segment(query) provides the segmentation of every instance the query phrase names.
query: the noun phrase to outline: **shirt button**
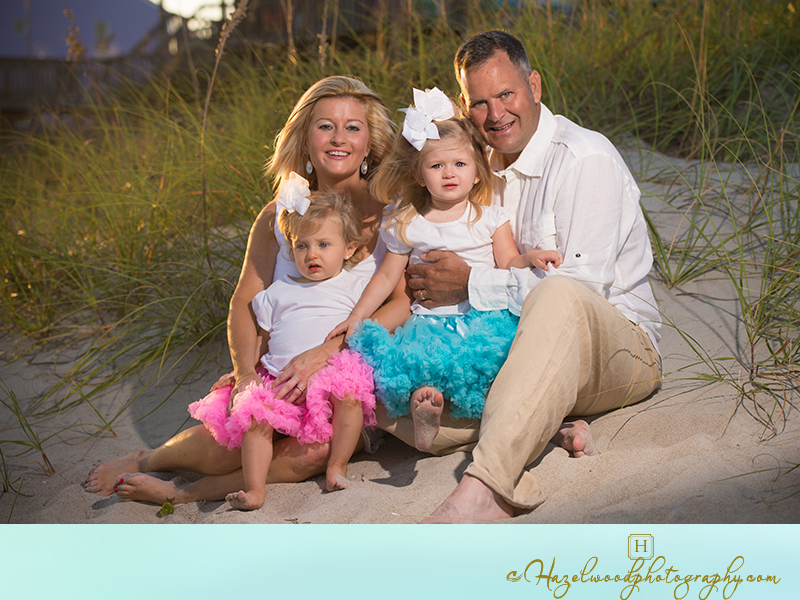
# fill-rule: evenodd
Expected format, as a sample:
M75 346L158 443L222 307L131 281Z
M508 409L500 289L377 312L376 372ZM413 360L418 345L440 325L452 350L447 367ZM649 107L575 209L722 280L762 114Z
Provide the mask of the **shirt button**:
M581 254L580 253L576 253L575 256L576 258L580 258L581 256Z

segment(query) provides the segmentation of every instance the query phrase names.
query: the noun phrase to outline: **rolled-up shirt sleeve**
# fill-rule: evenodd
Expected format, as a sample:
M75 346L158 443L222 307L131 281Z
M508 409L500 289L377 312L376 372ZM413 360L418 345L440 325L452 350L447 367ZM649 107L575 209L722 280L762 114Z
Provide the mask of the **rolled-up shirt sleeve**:
M468 285L469 300L472 307L482 311L508 309L512 314L519 315L526 296L540 280L544 278L544 273L538 269L518 269L504 270L481 267L473 267L470 274Z

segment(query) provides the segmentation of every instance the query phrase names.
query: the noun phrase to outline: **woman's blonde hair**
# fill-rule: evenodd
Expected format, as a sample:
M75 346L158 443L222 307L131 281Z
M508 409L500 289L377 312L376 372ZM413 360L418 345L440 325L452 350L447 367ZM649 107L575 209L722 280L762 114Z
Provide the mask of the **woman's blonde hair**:
M281 231L289 243L290 254L299 236L316 232L327 221L333 219L339 222L346 246L352 243L358 244L358 249L345 261L344 266L351 267L359 263L366 255L366 246L370 237L362 233L362 227L363 217L350 199L334 191L315 191L310 196L311 204L303 215L296 212L281 211L278 218L278 224ZM287 259L292 260L290 255Z
M396 202L394 209L389 214L389 222L395 225L398 237L405 243L409 243L404 233L408 225L416 215L426 213L431 206L431 196L427 188L420 185L421 177L421 164L432 146L427 142L419 152L403 136L397 136L391 154L386 158L370 184L370 191L374 198L386 204ZM444 121L435 122L441 140L463 138L470 149L476 164L476 170L479 180L471 189L468 200L475 209L476 216L471 223L475 222L482 216L481 206L487 206L491 203L492 175L485 146L479 131L467 116L458 115Z
M394 137L394 131L388 109L380 97L358 79L341 76L331 76L316 82L301 96L275 140L275 151L266 166L266 172L274 181L275 189L279 187L281 181L292 172L305 173L305 167L308 159L305 153L306 138L312 113L318 102L323 99L344 97L352 98L362 104L366 113L369 136L370 151L367 160L368 169L366 177L370 176L381 163L390 150ZM310 189L318 189L316 173L312 172L309 176Z

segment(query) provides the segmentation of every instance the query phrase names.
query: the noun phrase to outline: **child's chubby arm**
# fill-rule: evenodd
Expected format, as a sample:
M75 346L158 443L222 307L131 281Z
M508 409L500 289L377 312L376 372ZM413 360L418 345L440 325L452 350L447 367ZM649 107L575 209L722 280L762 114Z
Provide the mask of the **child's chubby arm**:
M511 234L511 229L509 223L505 223L494 232L493 239L493 249L496 265L501 269L520 268L532 268L537 267L543 270L548 270L548 264L552 263L556 268L563 263L563 257L555 250L533 250L521 255L518 250Z
M510 263L513 259L518 258L520 254L513 239L510 224L506 222L496 229L492 237L492 244L495 261L498 268L506 270L510 267Z
M550 263L557 268L563 263L563 258L560 253L554 250L532 250L514 259L510 262L509 267L520 268L532 268L537 267L547 272Z
M372 315L394 291L402 277L408 261L408 254L398 254L388 251L380 267L370 280L356 305L347 319L338 325L328 334L326 341L342 334L346 336L351 334L356 324Z

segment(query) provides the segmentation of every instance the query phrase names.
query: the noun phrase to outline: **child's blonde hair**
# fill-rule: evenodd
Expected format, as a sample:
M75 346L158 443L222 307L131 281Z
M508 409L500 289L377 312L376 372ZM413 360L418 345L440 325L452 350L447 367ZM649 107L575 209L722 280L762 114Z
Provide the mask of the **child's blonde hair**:
M426 213L431 204L431 196L427 188L419 184L421 177L421 164L432 147L427 141L420 152L402 136L398 135L390 154L383 162L369 185L373 197L386 204L396 202L394 209L389 215L389 222L395 225L397 234L401 241L408 243L405 232L408 225L416 215ZM482 212L480 207L491 205L492 175L485 146L479 131L468 117L459 115L443 121L434 121L441 140L463 137L468 145L476 165L476 170L479 180L471 189L468 199L475 209L476 215L474 222L480 219Z
M346 197L334 191L315 191L309 197L311 204L303 215L296 212L281 211L278 218L279 228L289 243L289 250L290 254L299 236L315 232L329 219L337 219L341 227L343 237L346 245L353 243L358 244L358 250L344 262L344 266L353 267L366 257L366 245L369 240L369 236L362 234L363 217L351 201ZM292 260L291 254L288 258Z

